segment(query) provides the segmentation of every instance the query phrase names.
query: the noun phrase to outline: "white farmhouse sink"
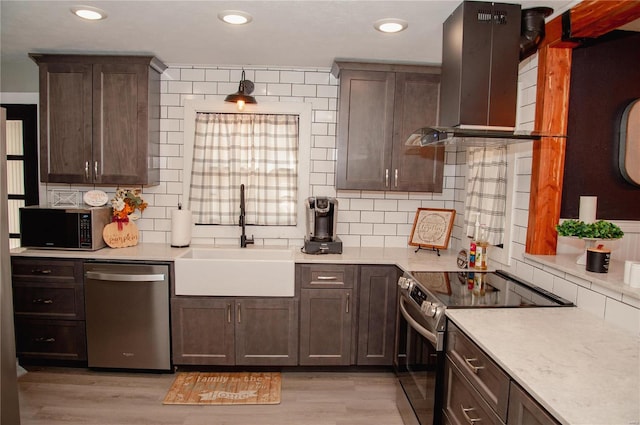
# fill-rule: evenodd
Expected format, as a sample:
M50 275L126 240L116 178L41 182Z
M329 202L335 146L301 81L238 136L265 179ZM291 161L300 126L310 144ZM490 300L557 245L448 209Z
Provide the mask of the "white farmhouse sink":
M175 260L175 295L207 296L248 296L271 297L293 297L295 284L294 277L294 255L291 249L273 249L261 247L250 248L193 248L185 254Z

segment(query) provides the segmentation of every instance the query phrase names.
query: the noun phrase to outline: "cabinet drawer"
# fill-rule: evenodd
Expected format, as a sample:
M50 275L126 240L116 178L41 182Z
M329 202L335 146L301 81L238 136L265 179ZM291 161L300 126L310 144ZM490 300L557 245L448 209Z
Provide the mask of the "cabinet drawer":
M15 323L16 343L16 352L19 357L79 361L87 359L86 349L85 322L81 321L22 319L17 319Z
M84 319L84 299L82 286L71 284L60 285L32 284L25 284L18 282L13 286L14 307L14 311L17 317L24 316L73 320Z
M450 423L458 425L473 423L503 425L503 423L490 406L469 381L464 377L462 373L451 360L448 356L445 365L445 394L444 399L443 414L446 423Z
M82 282L82 262L75 260L63 260L43 259L12 258L12 276L14 281L19 280L30 280L75 281Z
M479 392L487 402L497 413L502 420L506 421L507 416L509 385L509 377L474 343L453 324L449 321L447 337L447 354L452 361Z
M340 265L318 264L300 264L298 268L297 278L300 279L300 284L302 288L320 288L324 287L331 288L353 288L356 276L357 265Z

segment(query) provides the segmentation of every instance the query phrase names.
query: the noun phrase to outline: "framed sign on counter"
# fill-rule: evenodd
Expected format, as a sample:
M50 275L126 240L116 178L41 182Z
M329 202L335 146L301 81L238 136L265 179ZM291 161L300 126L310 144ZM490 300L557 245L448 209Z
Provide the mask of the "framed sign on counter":
M419 208L416 213L413 226L409 240L409 245L421 248L429 248L437 250L442 249L447 249L453 225L456 212L454 209L443 209Z

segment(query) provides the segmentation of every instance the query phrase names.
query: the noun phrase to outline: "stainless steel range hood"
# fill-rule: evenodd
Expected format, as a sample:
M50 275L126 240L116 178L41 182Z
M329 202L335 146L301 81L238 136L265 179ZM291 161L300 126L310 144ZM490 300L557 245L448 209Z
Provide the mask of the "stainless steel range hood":
M408 146L417 146L421 147L447 145L451 144L468 147L479 146L498 146L532 140L537 140L544 136L553 136L532 131L516 130L506 130L493 127L481 128L437 127L423 127L413 132L404 144ZM560 135L552 135L555 137L565 137Z
M418 129L407 140L406 145L425 146L452 144L472 146L500 145L541 138L542 134L534 132L515 130L518 83L518 68L523 46L521 38L521 20L528 35L531 11L538 13L548 13L548 9L531 9L522 13L520 5L514 4L465 1L443 23L443 49L441 83L439 107L439 126ZM528 42L526 48L529 55L532 47ZM544 24L544 16L538 23Z

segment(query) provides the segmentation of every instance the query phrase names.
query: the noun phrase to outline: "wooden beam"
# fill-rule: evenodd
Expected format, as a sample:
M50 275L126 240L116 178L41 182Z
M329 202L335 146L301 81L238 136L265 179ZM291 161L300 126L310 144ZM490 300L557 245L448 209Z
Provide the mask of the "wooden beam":
M551 255L556 254L557 234L554 228L560 218L560 213L565 155L565 139L556 137L545 137L534 143L533 152L529 217L525 251L530 254ZM546 25L546 37L538 52L538 72L535 129L548 134L566 134L568 117L572 49L579 44L562 39L562 17L558 17ZM585 0L570 11L572 38L596 38L640 17L640 0Z

